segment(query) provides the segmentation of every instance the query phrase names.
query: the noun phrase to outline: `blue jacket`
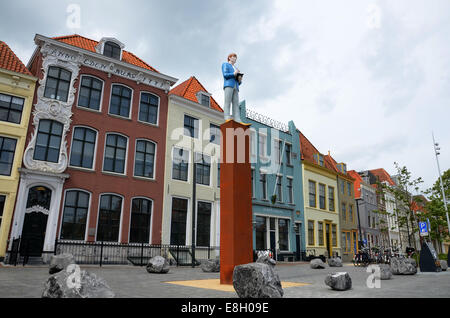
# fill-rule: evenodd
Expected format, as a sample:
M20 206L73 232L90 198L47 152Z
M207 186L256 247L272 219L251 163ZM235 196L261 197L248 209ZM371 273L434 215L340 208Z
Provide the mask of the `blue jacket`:
M233 66L229 63L226 62L222 64L222 71L224 79L224 88L227 87L236 87L236 88L239 92L239 84L235 78L234 74L234 70Z

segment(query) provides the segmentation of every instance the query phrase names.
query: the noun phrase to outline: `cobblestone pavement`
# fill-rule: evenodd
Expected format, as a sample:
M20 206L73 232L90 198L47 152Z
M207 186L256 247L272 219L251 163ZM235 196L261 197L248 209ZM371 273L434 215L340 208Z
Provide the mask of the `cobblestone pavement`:
M361 268L348 264L338 268L312 269L305 263L278 263L276 269L282 282L307 283L300 286L284 288L284 298L291 298L429 298L450 297L450 271L435 273L418 273L412 276L394 275L391 280L380 281L380 288L368 288L367 281L371 273L366 272L366 268ZM167 282L191 280L219 279L219 273L204 273L200 268L182 267L171 267L168 274L148 274L145 267L125 266L81 266L82 269L92 272L105 279L118 298L236 298L237 294L233 291L224 291L213 289L183 286ZM40 298L48 275L48 266L24 266L11 267L0 267L0 298ZM341 292L332 290L323 282L327 273L347 271L352 279L352 290Z

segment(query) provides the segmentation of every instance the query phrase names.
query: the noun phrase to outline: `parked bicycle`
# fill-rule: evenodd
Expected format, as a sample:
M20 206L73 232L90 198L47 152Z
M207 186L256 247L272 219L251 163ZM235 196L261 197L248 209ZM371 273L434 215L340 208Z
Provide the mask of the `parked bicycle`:
M371 262L370 256L369 253L369 248L367 247L362 247L355 256L354 255L353 262L354 266L359 266L364 267L368 266Z

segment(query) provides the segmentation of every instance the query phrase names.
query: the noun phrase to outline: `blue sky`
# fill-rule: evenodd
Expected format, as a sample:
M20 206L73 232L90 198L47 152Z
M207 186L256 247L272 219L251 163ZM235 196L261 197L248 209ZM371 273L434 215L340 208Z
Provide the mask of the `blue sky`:
M395 173L394 161L406 166L414 178L421 177L426 181L421 188L429 187L438 177L432 141L432 130L441 148L440 162L442 171L450 168L450 29L450 2L446 0L420 1L411 0L381 1L372 0L310 1L233 1L44 1L15 0L2 3L0 14L0 38L7 43L26 64L34 49L33 37L36 33L51 37L76 33L97 40L104 36L113 36L125 44L126 49L136 54L161 72L179 79L177 85L194 74L222 105L223 100L222 81L220 66L230 51L238 54L237 65L245 75L240 95L249 108L285 123L291 119L321 152L330 154L339 162L345 162L350 169L360 170L384 168L391 174ZM80 25L77 29L66 23L72 14L67 11L71 3L80 7Z

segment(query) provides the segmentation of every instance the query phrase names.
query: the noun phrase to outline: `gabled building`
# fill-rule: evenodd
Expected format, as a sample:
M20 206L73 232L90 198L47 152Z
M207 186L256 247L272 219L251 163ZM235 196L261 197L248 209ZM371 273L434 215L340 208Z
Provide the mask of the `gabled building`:
M168 119L165 159L164 201L162 235L162 244L181 245L192 245L194 240L197 250L197 255L205 247L218 247L220 243L219 231L220 209L219 167L220 151L220 125L224 122L222 109L208 91L196 77L192 76L187 80L172 89L169 93ZM194 194L194 163L196 168L195 202L193 202ZM195 226L191 223L195 212ZM193 227L195 232L195 241L192 237Z
M250 129L250 152L252 183L252 199L254 250L270 250L275 253L273 257L280 261L289 260L299 260L304 259L306 246L304 231L305 227L304 212L302 173L300 162L300 142L299 133L293 121L291 121L286 125L248 109L244 100L240 105L241 117L245 123L251 124Z
M372 218L372 227L375 222L375 228L379 230L379 243L377 243L377 237L374 238L375 245L382 245L386 247L389 246L393 248L398 248L402 249L402 238L400 235L400 231L398 219L398 206L395 197L392 192L384 189L379 189L377 182L379 182L387 187L394 187L395 183L389 174L382 168L378 169L368 170L359 173L365 182L370 184L376 190L377 198L377 211L381 211L385 213L376 213L375 218Z
M164 170L168 98L170 87L178 80L160 72L130 52L125 50L125 44L114 38L103 38L98 41L75 35L51 38L36 34L35 39L36 49L29 63L30 72L39 78L23 161L23 167L20 171L20 184L11 232L11 239L21 237L31 256L41 257L43 252L54 251L55 240L155 243L161 243L161 227L163 200Z
M379 213L380 207L377 202L377 196L376 189L369 183L365 181L362 176L355 171L352 170L347 173L354 178L354 188L358 226L360 233L358 240L361 244L370 247L379 245L381 238L381 232L378 225Z
M8 237L16 198L19 181L19 169L21 166L26 139L29 119L31 112L34 93L37 79L26 67L5 42L0 41L0 263L5 257Z
M354 188L354 178L348 173L346 164L342 162L339 163L329 154L324 157L330 163L336 174L338 187L337 194L338 192L338 204L340 220L340 230L341 240L342 260L345 262L350 262L358 251L358 226L357 213Z
M319 152L315 146L306 138L303 133L300 133L300 143L303 180L304 205L305 217L305 229L307 241L306 249L308 255L312 254L317 256L321 255L330 256L337 255L342 256L341 243L339 233L340 223L338 193L338 181L337 174L330 162L323 153Z

